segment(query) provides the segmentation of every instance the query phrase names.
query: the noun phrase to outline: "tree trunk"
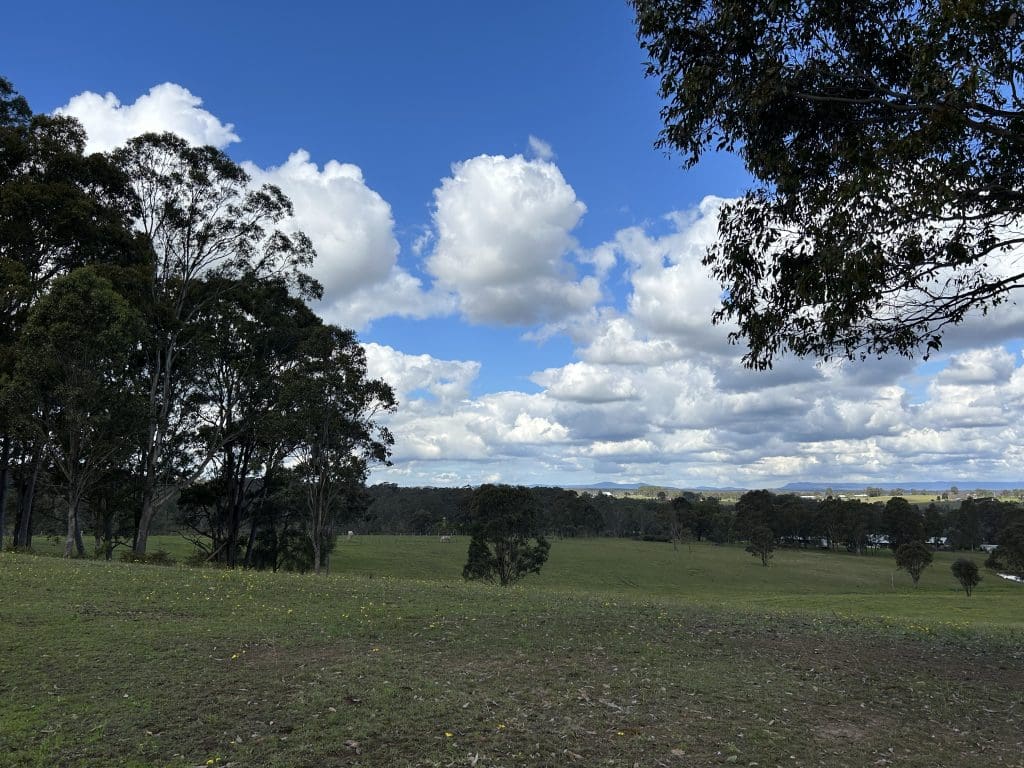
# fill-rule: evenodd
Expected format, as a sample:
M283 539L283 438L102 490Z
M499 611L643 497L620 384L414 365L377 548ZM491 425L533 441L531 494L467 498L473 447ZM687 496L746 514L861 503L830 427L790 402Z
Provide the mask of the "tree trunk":
M108 561L112 560L113 542L113 515L109 509L109 502L104 496L103 537L104 537L103 546L104 557Z
M79 557L85 557L86 553L84 543L81 527L79 509L77 505L76 506L74 524L74 533L76 550Z
M77 523L77 507L78 501L77 494L72 485L69 489L67 500L67 527L63 558L70 558L75 544Z
M138 520L133 549L136 555L145 555L149 532L156 511L155 498L155 478L147 466L143 487L142 508Z
M97 559L103 550L103 531L99 523L97 523L93 533L94 539L94 555Z
M251 566L252 556L254 548L257 526L257 522L255 514L251 517L250 528L243 563L243 568L250 568Z
M4 539L6 528L6 500L8 485L8 477L10 461L11 444L11 439L9 434L5 433L3 437L2 446L0 446L0 550L3 550Z
M23 486L19 502L19 522L15 537L15 546L19 548L27 548L31 547L32 529L31 521L33 511L34 493L42 463L42 450L37 448L32 458L32 471Z

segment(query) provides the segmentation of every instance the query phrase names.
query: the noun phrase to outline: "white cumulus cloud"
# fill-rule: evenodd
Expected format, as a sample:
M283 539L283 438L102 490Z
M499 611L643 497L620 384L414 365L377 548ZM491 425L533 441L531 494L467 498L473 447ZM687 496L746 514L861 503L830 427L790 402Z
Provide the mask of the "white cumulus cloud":
M527 160L519 154L511 157L482 155L454 165L451 174L435 192L434 220L438 242L426 264L438 287L456 294L461 312L472 322L525 325L554 320L591 308L600 299L600 286L594 277L577 278L574 264L567 255L577 245L571 233L586 210L555 164L540 159Z
M264 168L250 162L241 163L255 185L269 183L280 187L293 203L294 217L286 226L304 231L311 239L318 256L310 272L324 285L324 300L315 308L328 321L361 329L380 316L395 315L419 318L452 312L455 304L448 294L427 290L420 281L397 264L399 249L391 205L366 182L361 167L331 159L319 167L305 149L292 152L283 164ZM89 151L107 151L144 132L173 132L195 145L211 145L222 148L240 140L232 124L223 122L202 107L202 99L175 82L157 85L128 105L114 95L83 92L56 111L79 118L87 132Z
M390 205L375 191L367 185L361 169L356 165L330 160L320 169L307 152L301 149L292 153L284 164L263 169L250 162L242 163L256 184L269 183L280 187L294 204L293 225L310 236L318 256L311 273L324 285L324 302L329 306L360 288L381 282L388 277L396 263L400 247L394 235L394 221Z
M472 383L478 376L480 364L475 361L443 360L424 354L416 355L403 353L392 347L371 342L363 345L366 352L368 373L371 377L384 379L394 388L400 401L405 401L416 391L428 392L438 400L449 406L467 397Z
M223 123L214 115L202 108L203 101L183 86L168 82L153 87L133 103L124 105L113 93L100 94L87 91L72 97L68 103L56 110L57 114L68 115L79 119L88 134L87 152L105 152L125 143L129 139L147 132L172 132L197 145L211 145L222 149L230 144L240 140L232 123Z
M623 371L578 361L560 368L553 368L534 374L531 378L534 382L546 388L546 393L555 399L594 403L630 400L637 397L637 389L628 375L624 375Z

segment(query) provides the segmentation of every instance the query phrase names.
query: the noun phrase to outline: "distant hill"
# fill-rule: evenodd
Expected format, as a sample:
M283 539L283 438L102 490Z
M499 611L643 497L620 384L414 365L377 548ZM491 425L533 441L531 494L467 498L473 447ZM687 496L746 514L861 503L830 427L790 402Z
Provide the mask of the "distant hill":
M844 491L863 490L868 487L878 488L884 490L904 489L908 491L914 489L918 490L939 492L946 491L955 486L962 492L980 489L992 491L1012 490L1024 488L1024 481L999 482L965 480L967 481L910 481L895 483L842 483L814 482L795 482L784 485L777 490L794 492L803 491L822 491L830 488L837 491Z
M635 483L620 483L604 481L598 483L579 485L572 485L560 486L568 490L586 490L590 489L603 490L636 490L649 484Z
M647 483L620 483L604 481L598 483L579 485L560 486L567 490L594 490L623 491L638 490L642 488L655 488L661 490L678 492L685 491L728 492L742 492L750 489L738 487L690 486L684 487L657 485Z

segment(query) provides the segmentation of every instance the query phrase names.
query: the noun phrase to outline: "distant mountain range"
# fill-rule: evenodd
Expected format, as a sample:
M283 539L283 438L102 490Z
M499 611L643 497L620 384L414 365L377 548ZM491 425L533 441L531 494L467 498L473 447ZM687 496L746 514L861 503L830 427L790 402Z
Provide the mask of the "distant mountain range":
M743 492L750 489L741 487L727 487L701 486L681 488L674 486L655 485L648 483L620 483L605 481L597 483L582 485L575 485L561 486L567 490L593 490L624 491L637 490L641 488L655 488L667 491L687 491Z
M636 490L648 484L634 483L619 483L605 481L592 484L561 486L568 490Z

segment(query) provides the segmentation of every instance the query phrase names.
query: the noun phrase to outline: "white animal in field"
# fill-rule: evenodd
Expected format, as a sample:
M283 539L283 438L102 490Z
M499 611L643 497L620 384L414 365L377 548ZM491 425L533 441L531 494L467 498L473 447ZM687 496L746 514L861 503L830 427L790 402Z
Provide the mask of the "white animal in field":
M440 535L440 538L439 536L441 542L450 542L451 540L451 536L449 535Z
M350 530L347 533L347 540L351 540L354 536L354 531Z

